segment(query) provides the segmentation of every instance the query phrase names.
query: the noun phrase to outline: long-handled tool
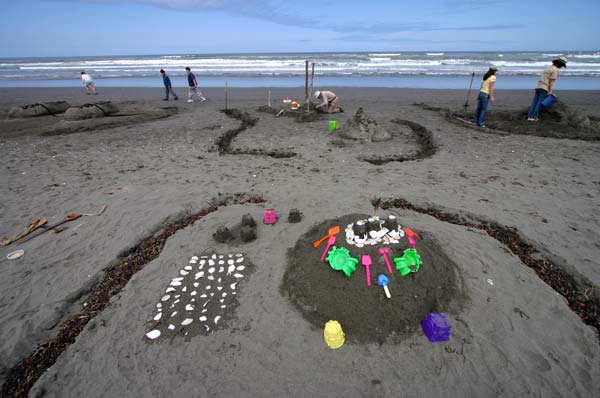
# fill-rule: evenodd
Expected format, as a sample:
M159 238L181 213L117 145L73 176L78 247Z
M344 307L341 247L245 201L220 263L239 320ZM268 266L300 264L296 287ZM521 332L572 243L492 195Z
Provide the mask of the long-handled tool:
M341 232L340 226L335 226L331 228L328 231L327 235L326 235L314 243L313 245L315 248L319 247L321 243L333 236Z
M372 263L372 258L368 255L363 255L361 261L362 265L365 266L366 270L366 274L367 284L369 286L371 286L371 280L370 267Z
M326 247L322 255L320 260L323 261L324 261L331 247L335 245L337 237L334 235L329 238L329 239Z
M469 99L471 94L473 81L474 80L475 72L472 72L472 74L470 84L466 101L464 105L464 108L467 108L468 106Z
M69 214L61 221L55 224L49 226L45 226L41 227L39 232L35 234L31 234L21 241L20 243L23 243L32 239L48 231L53 230L57 233L61 232L66 228L57 228L66 223L80 218L82 214Z

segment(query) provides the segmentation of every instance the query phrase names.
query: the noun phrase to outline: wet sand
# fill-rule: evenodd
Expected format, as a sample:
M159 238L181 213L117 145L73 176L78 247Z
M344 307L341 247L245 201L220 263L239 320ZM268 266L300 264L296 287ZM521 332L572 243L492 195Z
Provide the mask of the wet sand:
M345 113L333 117L342 125L360 108L392 132L393 140L381 144L346 140L327 131L329 117L306 123L255 111L267 102L267 89L230 89L227 105L256 120L253 125L219 111L225 107L223 90L202 90L210 101L187 104L183 89L177 89L180 101L163 102L161 89L99 89L99 96L87 96L79 89L0 89L0 149L2 168L0 237L12 237L38 216L55 223L70 213L91 213L108 205L102 216L86 216L67 224L68 229L0 249L0 383L14 382L12 370L41 344L60 333L62 323L85 310L91 295L115 265L140 263L139 270L106 297L106 305L83 324L83 330L34 385L31 396L135 397L140 396L429 396L593 396L600 388L600 348L596 330L569 306L566 298L542 280L511 248L478 228L446 222L424 208L452 213L459 219L477 218L512 228L545 259L568 275L574 285L572 296L595 305L599 304L600 206L600 142L521 135L481 129L449 120L447 111L462 112L466 93L457 91L337 88ZM323 330L307 320L282 287L285 274L299 259L290 257L302 236L324 221L352 214L390 214L398 214L399 222L431 238L452 263L447 272L454 272L465 299L445 309L453 331L448 343L430 344L418 328L396 340L349 339L342 349L331 352L323 342ZM149 342L145 335L152 327L158 301L193 255L242 253L252 266L237 293L237 303L214 333L176 336ZM131 116L73 124L52 116L23 120L5 120L11 106L64 99L73 105L109 100ZM265 208L275 208L282 216L275 226L257 225L258 239L248 243L219 244L211 237L218 227L236 225L247 212L260 221ZM533 91L499 91L488 112L514 116L528 107ZM600 118L600 92L564 92L559 95L565 104L595 118ZM128 257L147 238L160 235L169 228L163 245L150 246L138 260ZM401 198L415 206L411 208L373 209L373 199ZM287 96L301 100L303 89L272 89L273 104ZM287 211L297 207L305 215L300 223L287 223ZM418 130L431 138L436 150L424 153ZM200 211L203 215L177 229L170 224ZM23 258L8 261L5 254L16 249L26 250ZM227 151L219 150L223 135L233 132ZM255 195L264 201L239 200ZM469 109L474 112L475 92Z

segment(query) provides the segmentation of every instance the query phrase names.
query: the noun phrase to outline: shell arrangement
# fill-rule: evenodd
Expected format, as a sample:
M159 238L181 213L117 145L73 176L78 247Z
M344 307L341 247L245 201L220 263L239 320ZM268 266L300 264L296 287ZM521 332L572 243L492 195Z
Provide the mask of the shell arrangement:
M185 267L179 271L179 275L171 280L162 297L156 305L156 309L152 322L152 329L145 335L147 339L154 340L160 337L179 335L187 336L201 334L208 334L224 326L226 314L238 304L236 298L239 283L244 279L248 267L242 254L229 254L225 255L213 254L206 256L193 256Z
M405 233L397 222L396 216L390 215L387 219L383 220L376 216L370 218L357 221L348 225L345 230L347 244L361 248L365 246L381 244L387 245L394 244L398 244Z

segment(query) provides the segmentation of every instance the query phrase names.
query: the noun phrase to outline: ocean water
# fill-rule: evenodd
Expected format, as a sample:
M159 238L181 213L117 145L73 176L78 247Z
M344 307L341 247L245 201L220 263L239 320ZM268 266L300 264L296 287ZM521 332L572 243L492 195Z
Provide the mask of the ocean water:
M556 57L563 56L569 60L568 68L561 70L561 78L556 88L600 90L600 51L589 52L433 52L340 53L250 54L164 55L146 56L27 58L17 59L0 59L0 87L38 87L75 86L80 85L79 74L83 69L93 76L99 86L117 86L157 87L163 85L158 71L164 68L171 77L175 86L185 86L185 67L190 65L202 87L220 87L226 83L233 87L299 87L304 85L305 59L315 63L315 86L411 87L418 88L463 88L470 80L471 74L475 72L478 81L492 63L499 69L497 89L506 88L516 89L533 87L541 71Z

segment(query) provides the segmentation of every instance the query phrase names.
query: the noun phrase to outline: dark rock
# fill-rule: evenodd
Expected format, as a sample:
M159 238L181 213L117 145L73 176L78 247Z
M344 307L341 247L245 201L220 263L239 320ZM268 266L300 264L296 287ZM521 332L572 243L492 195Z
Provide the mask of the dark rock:
M242 226L255 227L256 225L256 223L251 214L246 214L242 216Z
M247 226L242 226L241 230L240 231L240 237L243 242L249 242L254 240L258 237L257 236L256 228L251 227Z
M213 234L213 238L218 242L221 243L225 243L230 241L233 240L233 236L230 230L226 227L221 227L217 228L217 231Z
M294 208L290 210L288 218L289 223L297 223L301 221L302 219L302 214L299 210Z

